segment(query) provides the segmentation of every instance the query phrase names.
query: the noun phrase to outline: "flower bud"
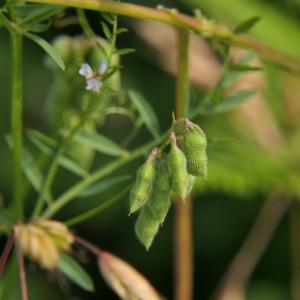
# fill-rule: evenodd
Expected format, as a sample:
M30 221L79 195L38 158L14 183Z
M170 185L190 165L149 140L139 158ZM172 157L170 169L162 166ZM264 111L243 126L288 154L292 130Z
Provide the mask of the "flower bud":
M185 120L185 127L186 129L185 134L182 135L181 147L180 147L182 151L185 155L187 160L187 170L189 174L200 177L207 177L207 153L206 155L207 140L205 134L201 128L195 124L186 119Z
M155 174L155 161L157 154L157 148L154 148L145 163L141 166L137 172L136 180L131 190L130 195L130 214L135 212L141 208L148 200L150 196L152 191Z
M20 243L20 246L25 255L26 255L38 263L43 267L48 269L52 269L57 265L59 257L59 252L57 247L54 242L51 238L45 231L38 227L30 224L26 225L23 224L16 226L16 234L17 242Z
M169 177L168 169L165 160L161 160L157 170L155 179L153 187L153 191L149 203L156 218L159 220L161 225L164 221L166 216L171 205L171 187Z
M171 180L171 186L176 196L184 200L187 195L188 179L188 175L186 167L187 163L186 157L183 153L178 147L176 141L176 137L173 131L170 135L171 145L171 149L169 153L167 158L169 175Z
M15 228L16 239L25 255L26 255L38 263L43 267L49 269L55 268L58 264L59 256L61 251L68 251L74 239L73 235L71 234L66 226L60 222L47 220L38 220L34 222L29 224L18 224Z
M121 299L134 300L160 300L164 299L160 295L152 286L148 280L129 264L123 260L108 252L100 251L98 262L100 271L102 275L107 283L116 293Z
M157 219L150 205L146 204L142 209L139 215L135 224L135 232L139 240L146 248L148 250L152 243L156 234L158 233L160 223Z

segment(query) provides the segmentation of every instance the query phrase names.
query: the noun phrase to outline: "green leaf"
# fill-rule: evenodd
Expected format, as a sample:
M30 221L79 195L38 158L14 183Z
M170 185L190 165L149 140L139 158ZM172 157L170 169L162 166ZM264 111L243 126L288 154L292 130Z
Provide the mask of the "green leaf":
M151 133L155 138L159 137L160 133L160 128L158 119L154 111L150 105L144 97L138 92L133 90L129 90L128 93L129 97L139 112L146 126Z
M38 166L37 162L35 161L34 157L31 153L27 148L23 147L22 168L25 175L28 180L35 190L38 192L40 191L43 180L43 175L41 171Z
M8 210L4 208L0 208L0 224L3 223L6 225L10 226L16 223L17 221L13 214Z
M101 15L105 20L106 22L112 25L114 24L116 17L117 16L109 13L101 13Z
M36 43L42 48L46 51L46 52L57 64L64 72L65 69L65 65L57 49L56 49L44 39L34 34L30 33L25 33L26 38L27 37Z
M128 29L126 28L119 28L118 27L117 32L118 35L123 33L127 33L128 31Z
M258 16L254 16L246 20L237 26L234 30L235 33L240 33L238 34L244 33L250 30L250 29L262 18Z
M95 150L101 153L103 153L112 156L123 156L128 154L128 152L112 140L104 136L97 133L85 132L79 132L74 136L74 140L80 143L86 144Z
M15 12L16 12L19 18L23 18L20 23L20 25L25 26L29 24L31 24L43 21L48 19L52 16L58 14L65 9L64 7L60 6L53 5L37 4L26 4L25 6L17 7L15 8Z
M235 95L223 98L218 104L214 105L211 103L209 103L202 108L202 113L210 115L211 114L225 113L236 108L242 103L249 99L249 97L250 97L256 93L252 90L245 90L235 94Z
M89 187L77 195L77 197L87 197L92 196L96 194L98 194L111 187L117 185L117 184L128 180L132 178L131 177L130 175L123 175L119 176L116 176L111 178L105 179L96 184L93 185Z
M40 151L49 156L53 154L56 149L58 145L57 142L40 132L35 130L27 130L28 136L31 141ZM59 164L71 172L79 176L84 177L88 175L88 172L80 166L77 162L66 156L61 156L59 160Z
M244 64L235 64L231 66L231 70L233 71L240 72L259 71L263 70L262 69L261 67L257 66L248 65Z
M110 30L105 22L101 22L101 24L104 34L108 40L111 40L112 36L112 32L111 34Z
M94 291L94 284L90 276L89 275L82 267L77 261L70 256L64 253L60 255L60 257L58 265L58 269L66 275L69 279L82 288L87 291L92 292Z
M136 50L132 48L121 48L123 49L119 49L115 51L114 50L114 54L120 55L121 56L129 54L135 52Z

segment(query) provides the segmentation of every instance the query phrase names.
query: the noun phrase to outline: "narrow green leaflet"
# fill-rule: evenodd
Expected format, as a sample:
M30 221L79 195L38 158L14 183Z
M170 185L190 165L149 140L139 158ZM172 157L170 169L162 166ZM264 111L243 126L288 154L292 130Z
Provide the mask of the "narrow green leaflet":
M43 153L49 156L53 154L57 147L57 143L54 140L40 132L35 130L28 130L27 132L29 138L34 145ZM65 156L61 156L59 160L59 164L71 172L79 176L84 177L88 175L88 172L83 168L75 161Z
M262 18L258 16L254 16L246 20L237 26L234 31L235 33L239 33L239 34L248 32L248 31Z
M30 33L25 33L26 38L27 37L36 43L47 52L47 53L57 64L64 72L65 69L65 65L58 51L50 44L47 41L40 37L34 34Z
M38 165L30 151L26 148L24 146L23 150L22 165L23 171L26 177L35 190L39 192L43 181L43 175L41 171L38 166Z
M120 55L120 56L129 54L135 52L136 50L132 48L121 48L123 49L119 49L115 51L114 50L114 54Z
M108 40L111 40L112 36L112 34L110 30L105 22L101 22L101 24L104 34Z
M112 156L118 156L116 157L127 155L128 153L127 151L112 140L100 134L93 132L83 132L83 131L78 133L74 136L74 140L80 143L86 144L95 150L101 153L103 153Z
M226 97L216 104L210 103L208 103L201 108L201 112L208 115L212 114L223 113L227 112L236 108L242 103L249 99L249 97L250 97L255 94L255 91L251 90L245 90L240 92L239 92L232 96Z
M98 194L109 188L110 188L122 182L127 181L132 178L131 177L130 175L122 175L120 176L116 176L111 178L105 179L96 184L93 185L89 187L77 195L77 197L87 197L92 196L96 194Z
M60 257L58 265L58 269L62 272L72 281L79 286L85 290L92 292L94 291L94 284L90 276L75 259L68 255L63 253Z
M144 97L138 92L133 90L129 90L128 93L129 97L139 112L146 126L151 133L155 138L159 137L160 133L160 128L158 119L153 109Z

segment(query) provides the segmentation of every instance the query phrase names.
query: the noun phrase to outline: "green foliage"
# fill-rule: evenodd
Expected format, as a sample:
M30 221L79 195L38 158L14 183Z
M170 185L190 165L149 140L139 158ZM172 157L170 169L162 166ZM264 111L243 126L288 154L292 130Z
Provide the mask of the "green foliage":
M81 266L77 261L70 256L66 254L61 254L58 265L58 269L62 272L73 282L85 290L92 292L94 291L94 285L93 281L88 274Z

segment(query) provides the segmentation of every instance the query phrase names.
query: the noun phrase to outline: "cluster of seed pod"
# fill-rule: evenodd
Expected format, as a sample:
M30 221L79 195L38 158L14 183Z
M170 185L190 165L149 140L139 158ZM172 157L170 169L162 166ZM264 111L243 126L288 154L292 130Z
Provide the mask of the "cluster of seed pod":
M49 269L55 268L57 266L60 254L63 251L69 251L70 247L74 240L73 236L66 226L62 223L56 221L40 219L28 224L20 224L15 227L15 231L16 239L24 253L43 267Z
M165 158L163 153L159 152L157 148L153 149L147 160L139 169L137 173L137 177L130 194L130 214L140 210L135 226L135 231L138 238L144 246L148 249L151 245L160 225L162 225L171 205L171 198L173 193L174 198L185 200L191 191L194 183L195 177L207 177L207 157L206 152L207 142L205 134L199 126L186 119L180 119L175 122L169 135L170 149L169 153Z

